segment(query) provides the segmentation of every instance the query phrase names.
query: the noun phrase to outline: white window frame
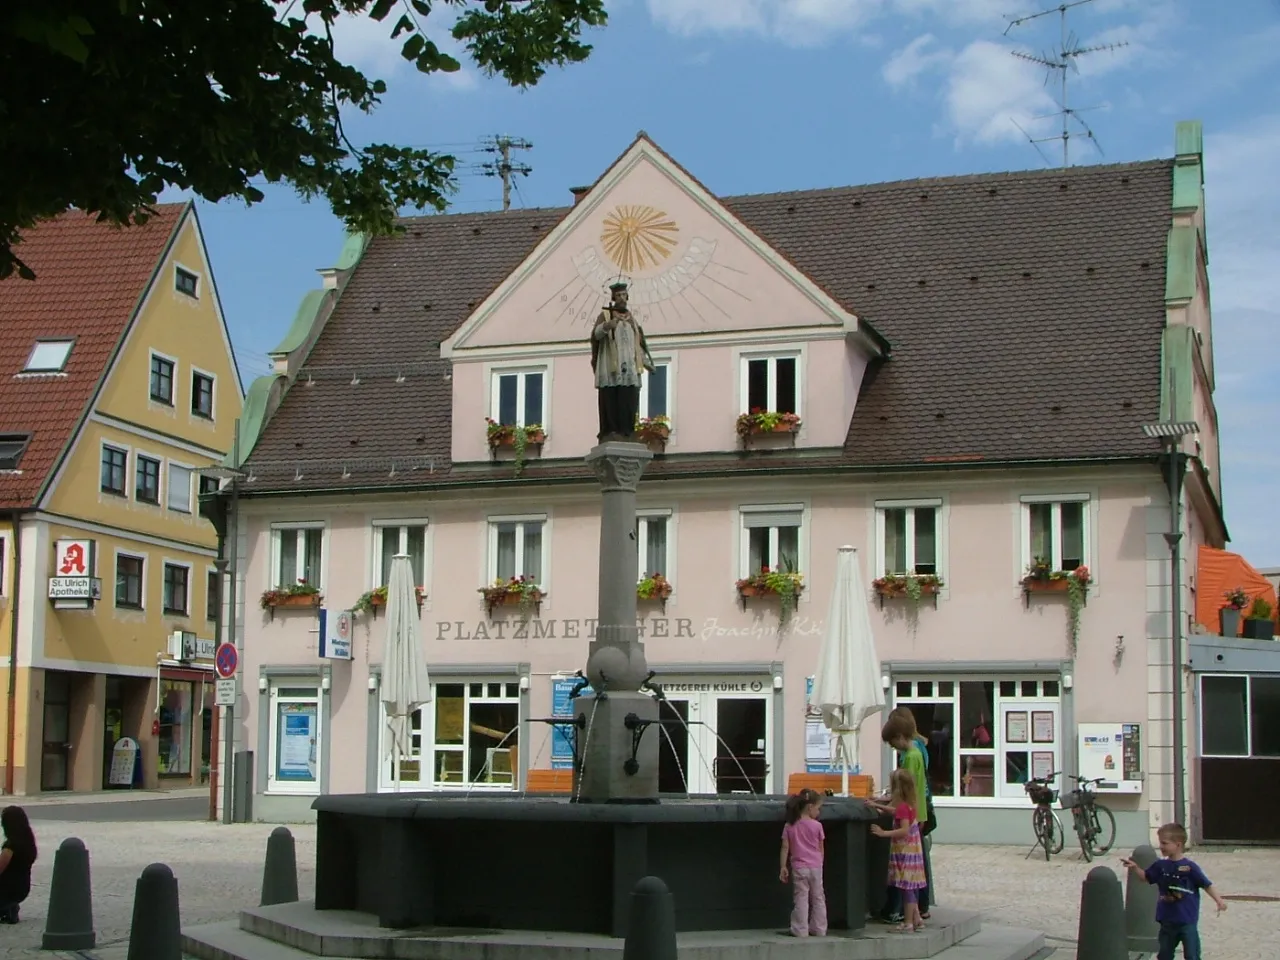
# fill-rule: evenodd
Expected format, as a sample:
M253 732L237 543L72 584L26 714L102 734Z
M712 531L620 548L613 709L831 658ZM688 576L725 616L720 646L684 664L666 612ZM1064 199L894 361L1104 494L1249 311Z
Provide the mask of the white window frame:
M189 562L175 559L168 557L162 557L162 596L161 609L162 615L172 618L192 619L192 612L193 586L192 581L193 565ZM175 612L166 607L164 601L165 585L165 567L171 567L186 569L185 612Z
M148 403L175 410L178 406L178 401L181 367L179 359L153 349L148 351L148 364L146 381L147 389L146 395ZM150 392L151 369L153 360L157 358L172 364L171 387L171 396L168 402L155 398Z
M666 416L674 423L674 405L673 400L675 367L673 359L668 357L653 357L654 367L666 367L666 381L665 400ZM641 385L638 414L641 419L645 419L648 415L647 411L650 392L650 373L646 370L641 379Z
M370 585L372 590L389 585L381 581L381 563L383 540L388 530L397 530L399 538L399 553L407 552L407 529L411 527L422 527L424 531L423 571L415 571L415 585L421 587L429 594L428 580L431 568L431 550L432 528L428 518L376 519L372 521L373 533L373 547L370 570Z
M319 795L323 779L325 731L322 686L319 678L313 675L305 678L272 677L268 681L268 727L269 737L266 793L294 795ZM280 728L279 706L293 703L315 706L315 780L291 780L277 778L279 756ZM281 696L281 690L309 690L309 694Z
M65 374L65 369L76 342L74 338L52 338L48 339L37 339L20 373L25 374ZM60 365L56 367L47 366L33 367L32 364L40 347L55 346L66 347L62 355Z
M129 500L133 499L136 491L136 476L132 468L133 463L132 448L126 445L103 439L100 444L98 493ZM102 488L101 470L103 461L103 454L107 448L117 452L125 453L124 476L124 486L122 491L109 491Z
M507 515L491 516L487 517L487 540L486 583L493 583L497 578L499 524L517 523L515 552L516 562L516 576L523 576L522 567L524 552L524 524L540 523L542 527L541 559L542 575L537 584L544 594L549 592L550 565L550 519L546 513L538 514Z
M166 476L166 458L137 448L132 459L132 464L130 492L130 499L139 504L160 509L165 508L167 491ZM140 464L143 459L157 463L157 497L155 502L138 498L139 476Z
M190 268L181 263L175 261L173 277L174 281L173 288L175 293L187 298L198 301L201 297L203 282L202 274L198 271ZM196 282L194 294L188 294L179 287L178 282L179 270L194 277Z
M1049 504L1053 506L1052 521L1055 530L1054 545L1054 556L1048 558L1053 572L1062 571L1061 560L1062 536L1061 503L1083 503L1082 516L1082 562L1091 570L1091 587L1096 584L1096 575L1092 552L1093 548L1093 509L1094 499L1089 493L1072 493L1068 494L1021 495L1019 504L1022 563L1019 575L1019 581L1034 560L1031 548L1031 532L1030 507L1034 504Z
M543 401L542 420L537 422L546 432L550 432L548 425L550 418L551 397L550 390L550 367L546 365L523 365L508 367L490 367L490 418L500 423L500 381L503 376L517 376L517 426L526 426L534 425L526 421L524 379L531 374L541 375L543 382Z
M217 396L218 379L215 374L191 365L190 370L191 387L190 392L190 415L204 421L211 422L216 421ZM210 411L207 416L194 410L196 394L194 381L197 375L206 378L211 382L210 398Z
M793 572L804 574L807 569L807 548L808 512L807 505L802 503L784 503L780 504L742 504L738 506L739 560L739 578L751 576L759 572L750 569L750 534L746 519L749 515L765 513L796 514L799 520L798 524L788 524L769 526L768 566L772 570L778 569L779 529L783 526L798 526L797 541L797 562L799 569Z
M328 546L327 525L325 521L283 521L271 523L271 566L268 572L268 589L284 589L291 585L281 583L281 533L287 531L316 530L320 531L321 540L320 583L311 584L323 593L328 567ZM296 569L301 570L305 568L305 537L298 537L295 557Z
M193 504L194 496L193 489L198 468L193 465L173 460L167 460L164 465L164 478L165 494L163 504L166 510L177 512L190 516L194 511ZM188 475L186 487L186 508L176 507L171 503L171 494L174 488L172 481L172 471L174 467L188 471Z
M802 403L805 352L796 348L758 352L745 352L740 355L740 413L750 413L749 390L749 365L751 361L768 360L768 402L765 408L766 412L777 412L777 384L776 361L780 359L792 359L796 360L795 411L796 416L803 416Z
M641 579L651 572L646 569L646 559L648 551L648 522L657 518L666 522L666 536L664 568L661 572L666 579L674 584L674 572L672 566L675 553L673 548L674 516L672 509L654 509L642 509L637 511L638 528L637 533L637 559L638 567L637 580Z
M886 510L903 509L907 511L905 529L907 575L914 575L915 559L915 510L920 509L935 509L935 563L936 575L945 581L944 548L944 502L942 498L920 498L916 499L876 500L874 504L875 516L875 577L879 578L898 571L887 571L885 555L887 530Z
M131 612L141 612L147 610L147 586L149 559L146 554L116 548L114 552L114 563L112 571L111 592L113 609ZM140 560L142 564L139 582L139 606L122 605L118 602L117 587L119 576L119 561L122 556L131 559Z

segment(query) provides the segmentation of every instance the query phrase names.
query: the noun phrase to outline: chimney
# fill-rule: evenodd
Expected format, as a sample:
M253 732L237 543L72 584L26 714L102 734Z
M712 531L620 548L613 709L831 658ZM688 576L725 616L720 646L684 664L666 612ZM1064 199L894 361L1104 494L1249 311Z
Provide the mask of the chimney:
M574 207L584 198L591 188L590 186L579 186L569 188L574 198Z

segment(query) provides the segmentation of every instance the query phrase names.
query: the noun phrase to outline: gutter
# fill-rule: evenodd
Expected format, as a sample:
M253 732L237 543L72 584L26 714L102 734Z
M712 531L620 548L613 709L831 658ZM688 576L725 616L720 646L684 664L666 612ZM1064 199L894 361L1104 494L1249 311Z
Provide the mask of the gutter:
M8 673L6 714L7 718L5 755L6 761L4 792L11 797L14 792L14 757L16 742L16 684L19 613L20 606L17 601L21 575L20 518L25 511L15 511L9 514L12 523L14 545L13 598L9 650L10 663Z

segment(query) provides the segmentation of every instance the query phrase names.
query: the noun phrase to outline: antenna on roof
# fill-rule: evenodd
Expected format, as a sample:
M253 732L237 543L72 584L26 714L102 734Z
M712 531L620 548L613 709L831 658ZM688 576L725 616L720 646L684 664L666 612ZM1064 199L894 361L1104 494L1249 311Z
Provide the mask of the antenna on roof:
M513 163L511 157L511 150L531 150L534 144L524 139L501 135L481 139L482 149L486 152L498 154L498 160L479 164L479 170L483 175L500 177L503 184L503 212L508 211L510 207L513 179L516 174L526 176L533 171L527 164Z
M1073 122L1080 128L1080 133L1094 144L1101 154L1102 148L1090 127L1080 117L1081 113L1095 108L1072 108L1068 100L1068 72L1079 73L1077 65L1079 58L1095 53L1113 51L1129 45L1125 42L1100 44L1088 47L1081 46L1075 33L1067 28L1067 12L1072 8L1095 2L1095 0L1074 0L1026 16L1010 18L1003 35L1007 37L1012 29L1037 19L1058 13L1060 21L1060 41L1057 47L1041 55L1011 50L1013 57L1043 66L1046 70L1046 86L1056 70L1060 81L1059 109L1057 113L1035 119L1061 118L1061 132L1052 137L1034 138L1013 121L1037 150L1048 161L1038 144L1061 140L1062 146L1062 167L1070 167L1070 146Z

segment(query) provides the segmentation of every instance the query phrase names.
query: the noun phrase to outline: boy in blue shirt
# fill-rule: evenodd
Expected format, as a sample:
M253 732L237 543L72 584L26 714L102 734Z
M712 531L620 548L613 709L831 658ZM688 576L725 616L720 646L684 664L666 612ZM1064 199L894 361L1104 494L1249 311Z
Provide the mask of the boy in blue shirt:
M1184 960L1202 960L1198 928L1200 891L1204 890L1214 902L1219 912L1226 910L1228 906L1198 865L1184 856L1187 834L1183 825L1171 823L1158 828L1157 835L1162 858L1145 870L1130 859L1121 860L1127 869L1158 887L1158 898L1156 917L1159 927L1157 960L1174 960L1176 946L1182 943Z

